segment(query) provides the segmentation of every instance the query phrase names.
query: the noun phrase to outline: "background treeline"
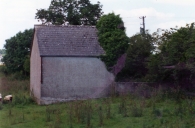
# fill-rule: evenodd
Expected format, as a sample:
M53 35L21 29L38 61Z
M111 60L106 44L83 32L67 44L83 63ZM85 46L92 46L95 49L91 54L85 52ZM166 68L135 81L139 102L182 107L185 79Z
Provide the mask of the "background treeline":
M58 1L56 0L52 0L48 9L39 9L34 17L44 24L54 24L61 25L68 21L72 25L96 25L100 44L107 54L100 57L105 63L109 71L112 70L118 59L121 55L126 54L125 67L117 74L116 79L118 81L135 81L158 82L170 82L178 85L189 86L193 84L194 80L194 74L195 70L194 66L195 48L195 32L194 23L188 24L184 27L178 28L178 27L168 30L158 29L158 31L151 34L147 31L143 34L136 34L131 37L127 37L125 30L124 23L120 16L112 13L103 16L102 6L99 2L96 4L91 4L89 0L81 0L77 2L73 1L72 2L65 0ZM29 29L18 33L6 41L4 53L6 53L2 60L5 66L1 70L6 74L16 74L16 76L24 76L29 77L30 71L30 48L33 38L33 29Z
M30 71L30 48L33 37L33 29L29 29L18 33L14 36L9 39L6 40L6 44L4 46L6 53L3 58L2 61L3 61L5 66L2 68L0 69L6 74L15 74L15 77L17 77L20 79L24 79L29 77Z
M129 46L126 52L127 56L125 64L125 67L122 72L119 73L117 78L119 81L130 80L134 80L152 82L174 83L175 85L179 85L183 87L190 88L194 83L195 67L194 69L195 63L195 30L194 23L188 24L184 27L178 28L171 28L168 30L159 29L158 32L153 33L152 35L148 34L143 35L137 34L131 37L130 38Z
M129 38L125 35L125 28L122 20L119 15L115 15L114 13L110 13L101 17L96 26L98 30L98 36L100 44L106 52L106 55L103 55L101 58L105 63L108 69L112 70L116 63L118 58L123 54L126 53L125 65L121 72L116 75L116 81L133 81L152 82L167 83L191 89L195 82L194 80L195 72L195 30L194 23L188 24L184 27L179 28L177 27L169 29L171 30L158 29L158 31L151 34L147 31L143 34L138 33Z

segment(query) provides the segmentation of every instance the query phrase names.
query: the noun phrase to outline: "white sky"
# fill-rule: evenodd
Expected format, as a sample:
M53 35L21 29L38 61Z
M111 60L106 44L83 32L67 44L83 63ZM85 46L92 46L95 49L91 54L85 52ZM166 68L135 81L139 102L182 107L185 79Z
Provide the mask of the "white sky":
M123 20L126 28L126 32L129 37L139 32L141 26L142 20L138 18L141 16L146 16L145 22L146 24L146 29L149 29L150 33L155 32L158 28L167 29L171 27L180 26L185 26L186 23L190 23L195 22L195 0L99 0L103 7L104 14L115 12L115 14L119 14ZM10 38L20 31L24 31L26 29L34 28L34 24L39 24L35 18L36 9L42 8L46 9L49 7L51 0L0 0L0 49L2 49L5 43L5 40ZM90 0L93 4L97 3L97 0Z

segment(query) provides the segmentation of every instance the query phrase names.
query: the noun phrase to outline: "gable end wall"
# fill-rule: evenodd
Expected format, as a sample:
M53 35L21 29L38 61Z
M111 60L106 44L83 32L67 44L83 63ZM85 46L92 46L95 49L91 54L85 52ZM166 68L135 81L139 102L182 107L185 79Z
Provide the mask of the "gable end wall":
M35 32L34 36L33 45L31 51L30 66L30 86L31 96L35 96L33 97L35 98L37 103L40 104L41 94L41 89L40 91L41 87L40 88L41 84L41 59L38 46L36 34Z

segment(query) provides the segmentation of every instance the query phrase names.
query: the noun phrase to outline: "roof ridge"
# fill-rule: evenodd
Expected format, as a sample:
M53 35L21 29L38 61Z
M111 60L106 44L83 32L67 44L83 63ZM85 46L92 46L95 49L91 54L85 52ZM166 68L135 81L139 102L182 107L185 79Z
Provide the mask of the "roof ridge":
M35 24L34 27L38 26L39 27L89 27L96 28L96 26L94 25L49 25L39 24Z

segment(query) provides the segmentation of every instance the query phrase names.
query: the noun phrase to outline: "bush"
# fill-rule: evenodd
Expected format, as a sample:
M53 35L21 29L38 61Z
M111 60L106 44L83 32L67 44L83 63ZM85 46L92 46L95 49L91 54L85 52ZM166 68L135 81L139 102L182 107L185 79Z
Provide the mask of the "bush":
M24 75L23 72L17 72L9 75L10 80L24 80L29 79L29 76Z
M4 73L6 76L8 73L8 71L5 65L1 65L0 68L0 72Z

